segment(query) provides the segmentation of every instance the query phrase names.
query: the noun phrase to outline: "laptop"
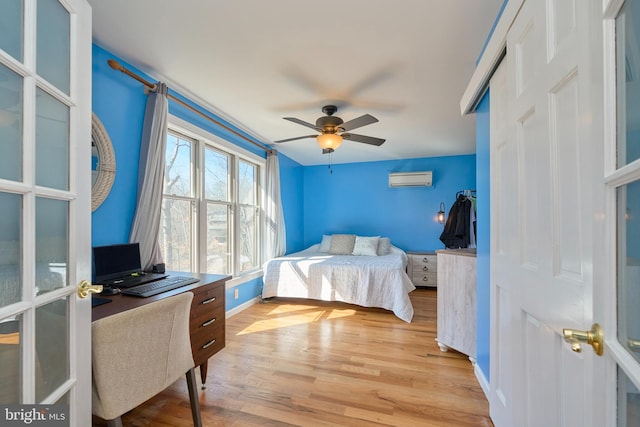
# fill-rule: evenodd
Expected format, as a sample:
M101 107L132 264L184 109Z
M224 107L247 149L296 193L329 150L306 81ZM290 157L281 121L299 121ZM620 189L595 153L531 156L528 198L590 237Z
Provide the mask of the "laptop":
M119 288L127 288L162 279L168 277L168 274L148 273L142 271L141 264L139 243L128 243L126 244L121 244L93 247L94 283Z

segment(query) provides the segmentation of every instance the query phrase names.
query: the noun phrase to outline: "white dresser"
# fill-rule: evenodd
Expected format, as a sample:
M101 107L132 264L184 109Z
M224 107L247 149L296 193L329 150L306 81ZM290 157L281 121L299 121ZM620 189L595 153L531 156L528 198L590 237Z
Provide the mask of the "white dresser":
M455 250L437 250L438 278L437 313L437 342L443 352L451 348L469 356L472 363L476 362L476 312L477 290L476 267L476 249L459 249Z
M408 258L408 274L415 287L437 287L437 256L435 252L407 252Z

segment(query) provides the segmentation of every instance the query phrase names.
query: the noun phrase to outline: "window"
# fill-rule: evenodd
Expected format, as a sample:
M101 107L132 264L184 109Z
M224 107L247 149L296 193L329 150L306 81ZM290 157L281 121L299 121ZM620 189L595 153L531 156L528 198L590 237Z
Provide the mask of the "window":
M217 144L201 135L176 130L170 128L167 137L164 191L159 239L167 269L179 271L200 271L208 273L236 275L257 269L260 264L261 231L260 218L261 173L265 161L255 156L245 155L223 144Z

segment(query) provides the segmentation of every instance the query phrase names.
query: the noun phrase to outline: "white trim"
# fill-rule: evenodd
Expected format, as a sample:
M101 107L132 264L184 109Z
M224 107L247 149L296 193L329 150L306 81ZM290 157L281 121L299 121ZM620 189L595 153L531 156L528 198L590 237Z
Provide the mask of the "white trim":
M245 275L237 276L227 281L225 285L226 289L232 289L248 282L254 280L263 276L263 270L257 270Z
M488 86L490 78L502 59L504 50L506 49L506 41L507 33L525 0L510 0L504 8L499 20L489 40L474 72L461 99L460 103L461 115L465 115L473 112Z
M168 122L170 128L177 128L177 131L182 133L191 138L199 140L202 139L206 139L205 143L213 147L229 151L233 154L250 160L254 162L259 163L262 167L266 166L266 159L254 153L204 129L172 114L168 114Z
M187 100L201 107L236 128L254 138L267 147L271 144L270 140L256 132L221 110L194 93L186 89L185 87L170 79L161 73L144 65L133 59L128 59L125 57L120 57L127 63L141 71L145 76L150 79L164 82L169 88L171 92L175 92L176 95L184 100ZM107 51L111 51L111 48L106 47L97 40L93 40L94 43Z
M224 318L228 319L233 316L247 309L253 305L259 302L260 302L261 298L258 296L226 312L226 317Z
M485 395L485 396L489 402L491 402L490 397L490 386L488 381L482 370L479 367L477 363L473 363L474 369L474 373Z

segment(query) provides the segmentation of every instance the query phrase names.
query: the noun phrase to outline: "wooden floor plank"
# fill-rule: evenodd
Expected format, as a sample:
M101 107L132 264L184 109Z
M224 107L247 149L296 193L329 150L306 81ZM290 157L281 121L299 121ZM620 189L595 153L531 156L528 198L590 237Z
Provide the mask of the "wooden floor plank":
M474 375L473 368L467 357L454 351L442 353L436 343L436 290L419 289L410 294L415 313L412 323L402 322L387 310L367 309L347 304L276 298L253 306L227 320L227 347L210 360L206 389L199 392L204 425L237 427L270 426L462 426L492 426L488 413L488 403ZM167 390L122 417L125 426L191 426L191 422L186 381L180 380ZM106 426L104 422L94 417L94 426Z

